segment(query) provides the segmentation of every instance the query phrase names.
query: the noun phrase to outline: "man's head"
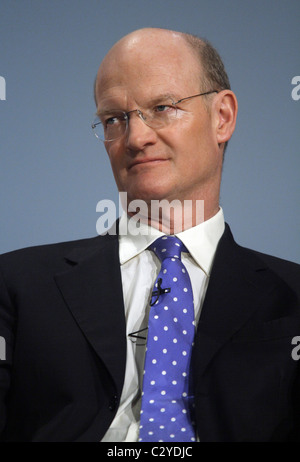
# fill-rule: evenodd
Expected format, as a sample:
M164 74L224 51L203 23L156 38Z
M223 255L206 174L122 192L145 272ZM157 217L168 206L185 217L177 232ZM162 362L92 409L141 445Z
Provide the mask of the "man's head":
M236 98L229 88L229 82L220 59L210 59L214 51L210 46L197 38L176 32L162 29L141 29L126 36L114 45L100 65L95 86L95 96L98 114L103 122L108 120L108 124L114 124L116 120L111 117L117 109L125 112L134 111L129 114L128 129L120 138L105 143L119 191L127 191L129 200L142 199L149 203L152 199L182 200L187 199L203 199L206 203L206 218L215 213L218 203L224 146L234 131L237 108ZM154 129L144 123L136 111L169 112L172 116L168 125ZM177 104L176 117L173 118L174 102L204 92L218 90L218 92L185 100Z

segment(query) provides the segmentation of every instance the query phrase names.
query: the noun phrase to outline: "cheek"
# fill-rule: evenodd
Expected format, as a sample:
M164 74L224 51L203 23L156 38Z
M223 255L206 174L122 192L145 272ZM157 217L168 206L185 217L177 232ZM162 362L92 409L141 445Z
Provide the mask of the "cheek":
M181 170L184 176L191 175L192 177L206 171L207 169L211 169L217 161L216 155L218 151L218 147L216 143L210 126L202 127L196 126L187 131L183 138L179 133L172 141L176 158L176 163Z
M113 145L106 148L107 152L113 171L117 171L116 172L122 168L122 162L124 159L124 155L122 150L120 146L118 146L116 142Z
M184 145L194 150L200 150L204 148L208 143L212 141L211 137L212 133L212 129L209 117L200 117L200 116L192 118L190 117L185 119L174 133L173 144L174 146L179 145ZM190 116L192 114L187 114Z
M115 180L116 183L119 189L121 187L124 179L124 167L122 164L122 159L124 159L124 156L120 156L111 150L108 154L109 159L110 161L111 167Z

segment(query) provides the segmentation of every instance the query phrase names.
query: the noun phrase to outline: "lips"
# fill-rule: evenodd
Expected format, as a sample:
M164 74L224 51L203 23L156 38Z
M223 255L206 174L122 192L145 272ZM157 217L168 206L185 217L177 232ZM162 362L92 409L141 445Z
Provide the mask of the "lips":
M142 159L137 159L132 162L129 166L129 169L139 165L149 165L153 164L153 165L167 161L169 159L161 158L140 158Z

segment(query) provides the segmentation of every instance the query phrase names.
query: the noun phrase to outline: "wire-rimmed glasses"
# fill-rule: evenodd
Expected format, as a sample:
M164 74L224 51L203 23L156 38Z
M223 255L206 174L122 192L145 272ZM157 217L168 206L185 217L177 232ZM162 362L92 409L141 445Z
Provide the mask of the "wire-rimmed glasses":
M92 128L96 137L104 142L114 141L124 136L128 129L129 121L132 114L135 112L146 125L154 129L162 128L168 125L178 118L178 109L177 105L187 100L200 96L208 95L212 93L218 93L217 89L179 99L178 101L174 102L171 97L167 97L161 98L153 104L153 103L147 108L142 111L139 109L135 109L127 112L108 108L96 116L92 124Z

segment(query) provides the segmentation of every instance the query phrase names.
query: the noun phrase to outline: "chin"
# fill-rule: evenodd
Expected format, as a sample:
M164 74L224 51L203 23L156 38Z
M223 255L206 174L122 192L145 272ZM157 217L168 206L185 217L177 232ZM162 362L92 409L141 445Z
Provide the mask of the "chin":
M153 200L159 200L159 201L167 198L168 196L168 191L167 189L160 186L156 187L151 186L151 188L146 188L144 184L143 188L137 189L135 189L132 195L129 191L128 194L128 202L134 200L142 200L146 202L146 203L150 203L152 199Z

